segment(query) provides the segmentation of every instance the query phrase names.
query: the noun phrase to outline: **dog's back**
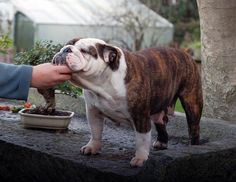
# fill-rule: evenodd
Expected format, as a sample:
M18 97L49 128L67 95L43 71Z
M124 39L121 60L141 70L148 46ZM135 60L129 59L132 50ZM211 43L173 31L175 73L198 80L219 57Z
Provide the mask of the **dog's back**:
M175 101L180 94L183 89L187 87L190 91L192 86L197 87L201 94L201 84L200 75L198 71L197 66L195 62L190 55L183 51L177 49L169 48L152 48L134 52L125 52L125 55L128 69L126 78L127 86L132 86L135 84L129 84L129 80L137 80L142 84L139 84L140 88L138 88L140 95L149 95L148 98L150 98L151 114L159 112L161 110L165 109ZM135 77L135 79L132 78Z

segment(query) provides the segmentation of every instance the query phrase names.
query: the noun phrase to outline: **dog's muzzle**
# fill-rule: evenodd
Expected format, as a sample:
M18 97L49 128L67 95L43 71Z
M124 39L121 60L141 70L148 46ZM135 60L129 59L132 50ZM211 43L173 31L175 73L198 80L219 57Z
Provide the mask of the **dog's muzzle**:
M66 58L67 54L72 52L72 50L68 47L67 47L62 51L57 53L53 58L52 63L58 65L66 64Z

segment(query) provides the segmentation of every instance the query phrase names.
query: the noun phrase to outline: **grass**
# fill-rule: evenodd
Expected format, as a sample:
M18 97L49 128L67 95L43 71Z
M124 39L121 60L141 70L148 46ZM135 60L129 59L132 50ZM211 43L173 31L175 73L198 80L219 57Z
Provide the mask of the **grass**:
M175 111L184 113L185 112L181 104L179 98L176 103L175 110Z

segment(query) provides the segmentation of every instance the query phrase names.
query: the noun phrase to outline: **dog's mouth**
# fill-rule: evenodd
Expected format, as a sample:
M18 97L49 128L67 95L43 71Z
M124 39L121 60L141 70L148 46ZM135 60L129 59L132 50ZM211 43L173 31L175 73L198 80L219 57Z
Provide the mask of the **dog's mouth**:
M53 57L52 63L55 65L67 65L69 69L71 69L73 72L86 71L86 68L84 71L85 66L86 66L90 56L90 54L89 50L83 48L79 49L75 49L68 46L64 48Z
M67 53L58 53L53 57L52 62L54 65L62 65L67 64L66 61L66 56L69 54Z
M53 58L52 63L56 65L60 65L67 64L66 59L69 53L72 53L71 47L67 46L69 47L62 48L64 49L60 51L61 52L56 53L54 57Z
M57 65L65 65L73 72L78 72L74 70L73 66L69 65L67 61L66 61L68 54L69 53L65 53L61 52L63 53L58 53L54 56L52 60L52 64Z

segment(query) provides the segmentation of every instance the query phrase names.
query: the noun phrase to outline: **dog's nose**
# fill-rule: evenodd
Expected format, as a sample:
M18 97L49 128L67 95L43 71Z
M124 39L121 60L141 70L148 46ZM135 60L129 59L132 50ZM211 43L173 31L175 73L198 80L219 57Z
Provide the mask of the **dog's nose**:
M58 65L66 64L66 56L61 54L58 54L53 58L52 63Z
M73 51L68 47L66 47L63 51L63 53L71 53Z

